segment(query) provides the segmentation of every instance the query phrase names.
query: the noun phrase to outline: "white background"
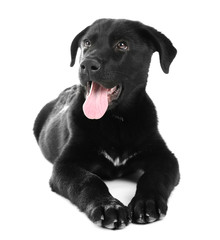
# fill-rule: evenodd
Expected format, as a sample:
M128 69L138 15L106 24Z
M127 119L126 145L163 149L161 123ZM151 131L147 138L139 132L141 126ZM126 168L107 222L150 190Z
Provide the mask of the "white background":
M219 226L220 205L219 188L220 134L219 93L220 71L219 59L220 51L219 0L159 1L116 1L90 0L74 1L9 0L0 2L0 89L0 136L1 146L0 169L0 184L1 194L0 201L1 239L87 239L131 239L135 238L158 239L213 239L220 239ZM76 34L95 20L103 17L139 20L163 32L173 43L179 53L171 66L170 74L166 75L161 70L157 53L153 56L147 90L157 107L159 118L159 128L168 145L179 159L181 174L181 182L170 198L167 217L162 221L147 225L130 225L123 230L117 231L104 230L93 225L84 214L66 200L50 191L48 183L53 166L43 158L32 134L32 128L35 117L43 105L54 98L65 88L78 82L77 75L78 63L74 68L70 68L70 44ZM124 181L115 181L108 184L113 195L127 205L135 190L135 185Z

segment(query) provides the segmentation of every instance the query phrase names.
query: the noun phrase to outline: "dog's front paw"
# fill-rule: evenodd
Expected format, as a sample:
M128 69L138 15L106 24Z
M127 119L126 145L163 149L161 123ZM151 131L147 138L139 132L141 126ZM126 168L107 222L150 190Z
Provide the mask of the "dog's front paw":
M131 217L133 223L142 224L151 223L164 218L166 214L167 210L167 201L160 197L158 200L156 200L149 198L143 198L145 197L140 198L135 196L131 201L128 207Z
M87 208L86 212L88 216L93 222L102 227L115 230L116 229L121 229L128 225L130 221L129 213L127 207L126 207L119 201L117 199L111 198L112 199L105 200L101 202L92 204Z

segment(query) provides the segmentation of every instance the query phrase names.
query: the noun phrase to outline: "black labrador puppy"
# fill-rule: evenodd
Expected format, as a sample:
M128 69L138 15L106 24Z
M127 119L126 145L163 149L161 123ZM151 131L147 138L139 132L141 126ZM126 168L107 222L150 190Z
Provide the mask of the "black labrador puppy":
M111 229L117 229L125 227L130 221L141 224L153 222L162 218L166 215L168 198L171 192L178 183L179 179L179 169L177 160L173 153L168 149L157 128L157 114L153 103L145 91L151 57L155 50L159 52L161 66L164 72L168 73L170 65L176 54L176 50L168 38L153 28L136 21L105 19L101 19L96 21L77 35L74 39L71 46L71 66L74 65L77 49L81 48L79 76L81 84L66 89L54 100L45 105L37 117L34 126L34 134L44 155L53 165L53 171L50 184L52 190L68 199L82 211L95 223L103 227ZM141 173L137 183L137 189L135 195L127 207L111 195L103 180L124 177L137 172Z

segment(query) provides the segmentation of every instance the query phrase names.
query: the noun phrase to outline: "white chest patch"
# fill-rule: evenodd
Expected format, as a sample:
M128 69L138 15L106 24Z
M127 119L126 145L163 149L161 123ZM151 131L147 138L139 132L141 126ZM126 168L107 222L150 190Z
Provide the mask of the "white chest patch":
M124 159L119 159L121 158L117 157L113 159L107 152L103 150L102 152L101 150L101 154L108 160L113 163L114 166L117 167L125 165L127 162L129 160L134 157L138 154L138 152L131 155Z

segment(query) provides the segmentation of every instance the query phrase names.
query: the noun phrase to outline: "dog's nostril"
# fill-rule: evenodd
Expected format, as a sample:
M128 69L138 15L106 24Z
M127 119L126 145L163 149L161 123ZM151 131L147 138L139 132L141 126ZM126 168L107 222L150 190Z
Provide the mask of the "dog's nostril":
M85 65L82 64L81 67L81 69L85 70L84 69L86 68Z
M97 66L91 66L91 70L94 71L96 71L100 68Z

